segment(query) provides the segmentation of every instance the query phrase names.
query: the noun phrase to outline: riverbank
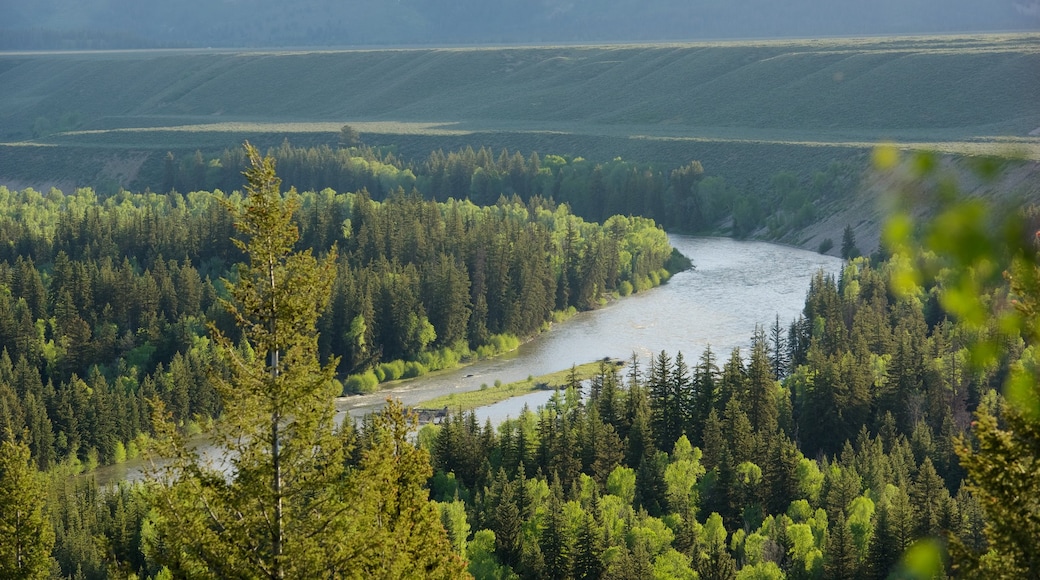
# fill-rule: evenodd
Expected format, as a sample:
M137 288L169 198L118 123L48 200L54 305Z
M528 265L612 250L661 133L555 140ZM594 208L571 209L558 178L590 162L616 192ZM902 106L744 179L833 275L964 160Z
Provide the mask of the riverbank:
M539 330L531 335L519 337L511 334L500 334L492 336L489 343L472 350L466 345L452 348L444 347L435 351L424 352L417 361L392 360L383 362L362 373L343 376L340 399L392 390L403 382L421 378L433 373L458 370L478 362L514 353L523 345L550 331L556 325L570 320L580 312L592 312L634 295L643 293L666 284L674 275L695 268L691 259L673 246L670 255L663 268L652 272L645 278L637 279L635 284L624 281L617 290L604 293L588 310L578 311L574 306L552 312L552 320L545 322Z
M580 381L589 380L599 373L602 364L614 365L617 369L624 366L624 361L608 358L575 366L570 369L562 370L506 384L497 384L492 386L482 385L479 390L444 395L420 402L416 405L417 409L437 410L446 408L450 412L467 411L497 403L514 397L526 395L539 390L552 390L564 387L573 380Z

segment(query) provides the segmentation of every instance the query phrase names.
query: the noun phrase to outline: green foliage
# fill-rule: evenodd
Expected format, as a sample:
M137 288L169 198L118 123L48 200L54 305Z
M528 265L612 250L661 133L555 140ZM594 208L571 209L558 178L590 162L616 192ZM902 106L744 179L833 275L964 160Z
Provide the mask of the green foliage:
M610 474L607 479L606 485L607 493L618 497L627 504L631 504L634 500L635 492L636 476L635 472L632 468L621 466L617 466Z
M318 360L317 319L331 293L334 253L319 262L308 251L293 252L298 232L291 219L297 200L282 198L273 163L247 144L250 161L248 197L236 216L236 226L247 239L236 242L250 259L239 267L236 281L227 283L232 299L225 302L249 348L245 352L216 329L213 334L221 357L229 362L231 376L217 379L226 413L213 434L231 470L227 474L187 448L161 414L155 422L166 443L160 449L172 457L169 466L153 475L157 535L150 554L177 575L200 577L309 577L368 572L399 576L421 568L432 576L453 577L462 570L461 560L451 556L450 544L424 485L431 472L426 454L406 440L414 420L392 403L374 419L356 470L348 468L348 439L335 432L333 399L335 359L322 367Z
M670 549L657 556L654 560L653 573L655 580L696 580L698 576L691 566L690 558L674 549Z
M1022 500L1037 496L1037 441L1040 430L1040 399L1030 354L1020 348L1009 351L1008 345L1024 339L1027 350L1040 338L1040 330L1035 313L1040 296L1033 210L1002 211L978 199L961 197L955 182L939 176L934 158L921 155L911 160L919 194L887 227L886 237L894 252L917 259L901 261L896 271L897 289L905 295L920 296L924 288L932 287L941 307L969 331L966 358L970 369L982 373L999 365L1008 365L1003 387L1008 404L997 417L992 408L980 404L971 437L961 436L955 443L956 453L970 477L969 490L979 497L987 518L988 550L981 552L954 541L954 567L960 572L991 577L1015 577L1040 571L1040 554L1035 543L1040 515L1035 502ZM923 545L907 554L907 568L929 576L942 567L924 563L936 561L935 548ZM943 210L917 234L910 213L914 203L942 203ZM880 151L876 157L887 161L882 168L894 166L899 158L893 151ZM979 172L982 179L993 178L991 172ZM935 509L927 509L929 527ZM923 487L930 473L916 484Z
M441 516L441 521L446 531L453 547L460 556L465 556L467 548L467 541L469 534L470 526L467 520L465 509L465 505L461 500L457 500L447 503L438 503Z
M363 394L375 392L378 389L379 379L374 371L369 370L363 373L348 376L344 383L344 394Z
M476 579L506 580L519 578L509 567L499 564L494 555L495 543L495 534L490 530L484 529L476 532L467 547L468 571Z
M746 566L739 571L736 577L737 580L782 580L786 577L775 562L761 562L751 566Z
M270 529L257 503L270 499L270 423L251 411L281 381L295 377L311 391L284 397L308 406L281 449L308 465L288 467L300 488L284 495L305 502L287 510L289 535L324 524L326 544L285 544L308 552L296 567L319 576L351 557L364 572L408 574L408 557L459 574L467 527L483 529L465 546L475 567L491 577L574 574L578 568L633 578L655 574L686 576L692 568L701 578L770 573L773 561L791 577L843 576L849 568L884 576L898 564L899 554L924 534L951 537L955 568L994 576L1028 575L1033 533L1034 316L1031 261L1010 265L1015 316L1000 283L999 268L986 277L979 256L967 253L985 294L977 302L956 297L974 290L954 272L954 258L897 254L889 262L858 258L837 279L815 278L807 296L803 318L792 323L787 341L767 340L760 329L754 335L747 361L736 351L720 372L709 350L692 369L663 352L645 376L633 367L626 382L605 366L595 378L587 399L572 390L556 395L546 408L494 429L462 414L437 428L426 429L416 450L404 412L374 418L357 432L332 428L327 402L342 390L374 389L382 379L420 374L483 352L514 347L529 325L533 333L566 303L566 311L595 304L626 281L643 289L668 277L660 270L670 251L663 233L647 220L612 217L603 228L578 220L566 207L503 199L495 207L480 208L468 202L433 203L399 192L371 201L366 195L329 191L277 198L298 208L254 232L272 232L301 281L281 307L303 313L291 344L272 350L278 328L258 322L264 281L247 237L221 255L216 242L193 250L189 236L166 223L170 215L189 225L188 231L229 232L231 215L263 212L238 196L191 194L187 198L127 194L100 203L91 191L72 196L18 192L5 225L16 244L0 247L0 331L11 352L0 356L0 425L30 426L29 451L39 467L109 462L129 454L136 434L154 427L141 404L148 399L165 404L182 433L202 428L221 409L227 418L216 434L235 439L247 451L228 455L236 476L196 464L188 452L180 457L191 485L158 488L156 497L180 509L157 512L143 541L117 529L138 529L145 516L123 507L123 516L99 516L79 529L55 517L60 546L55 557L67 575L70 563L81 562L86 576L113 566L150 575L155 562L168 562L170 575L205 574L187 538L220 546L215 520L195 508L249 500L252 504L212 510L217 516L240 514L241 530L228 533L263 541ZM120 495L58 494L61 513L117 512ZM187 258L182 262L135 254L124 266L104 256L139 243ZM546 159L576 184L585 160ZM435 497L447 503L442 512L428 503L429 449L440 476L434 476ZM355 374L342 384L332 379L330 365L341 355ZM786 344L787 377L776 383L774 345ZM208 556L233 567L249 558L228 550ZM963 436L968 414L977 405L980 419L970 437ZM389 563L381 546L392 545L411 556ZM214 282L244 252L251 263ZM218 341L199 337L204 319L211 319ZM952 500L966 467L975 479ZM164 439L176 435L173 423L155 422ZM325 523L326 507L350 518ZM294 375L291 366L307 360L311 370ZM146 564L140 551L142 541L155 561ZM220 298L239 306L220 314ZM327 268L314 285L312 265ZM989 390L1010 383L1006 398ZM77 372L95 354L99 365ZM280 366L272 367L270 352L277 350ZM93 541L111 542L112 554Z
M51 568L51 550L55 541L55 534L45 509L45 492L41 476L32 464L28 445L11 441L11 434L8 430L4 440L0 442L0 538L0 576L13 579L41 579L49 577Z

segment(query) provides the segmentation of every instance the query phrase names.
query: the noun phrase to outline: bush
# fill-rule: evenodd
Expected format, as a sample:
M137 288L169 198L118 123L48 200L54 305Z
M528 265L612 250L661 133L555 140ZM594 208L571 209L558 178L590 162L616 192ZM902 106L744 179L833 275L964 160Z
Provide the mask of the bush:
M347 378L344 384L344 393L355 394L363 394L375 392L378 387L379 381L375 372L371 370L364 373L351 375Z
M415 361L410 361L405 363L402 378L413 378L425 375L428 371L424 365Z
M819 254L825 254L833 248L834 246L833 240L830 238L825 238L820 244L818 250Z
M434 351L427 351L422 353L419 357L419 362L424 366L427 371L432 371L457 367L463 356L469 354L467 346L463 353L458 345L454 348L443 347Z
M633 281L634 293L641 292L647 290L652 287L649 280L645 277L636 275Z
M494 348L489 345L478 346L476 353L478 359L484 359L493 357L495 354Z
M568 306L566 310L557 310L553 312L553 322L558 323L565 321L577 314L577 309L573 306Z
M399 379L403 377L405 372L405 363L401 360L396 360L382 363L376 367L375 372L379 382L385 382Z
M634 290L633 285L629 281L625 280L620 283L618 287L618 292L621 297L625 297L631 295Z
M520 342L517 337L509 334L497 334L490 337L489 345L493 347L496 354L499 354L512 351L518 348Z

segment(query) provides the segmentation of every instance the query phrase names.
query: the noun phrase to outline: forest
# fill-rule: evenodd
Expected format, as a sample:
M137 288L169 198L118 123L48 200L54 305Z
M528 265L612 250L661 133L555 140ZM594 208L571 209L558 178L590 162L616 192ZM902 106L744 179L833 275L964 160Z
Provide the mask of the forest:
M629 161L618 158L597 164L579 157L504 150L497 153L485 147L432 152L424 159L408 162L397 157L391 148L368 147L358 142L360 136L348 125L343 127L338 146L294 147L287 141L267 152L276 160L282 180L302 191L330 188L337 191L366 191L378 201L397 188L420 190L425 198L443 201L465 198L478 205L492 205L503 195L529 202L532 198L551 199L586 220L602 223L614 215L636 215L650 218L667 230L696 233L718 231L720 222L732 223L723 231L740 239L760 230L773 239L799 230L819 218L819 205L844 197L859 182L856 167L835 161L803 178L791 171L780 170L758 191L728 183L724 177L708 172L696 159L676 166ZM161 179L155 183L156 191L232 190L240 186L245 159L239 149L225 149L219 157L207 158L200 151L180 157L167 153Z
M233 265L242 260L229 207L241 203L241 194L195 191L186 196L125 193L102 200L87 188L66 196L54 189L45 196L32 190L13 192L1 188L4 239L0 275L5 291L0 298L0 341L4 408L0 430L28 428L40 469L71 458L107 463L119 458L149 422L146 399L158 393L180 423L218 416L221 407L205 375L213 357L206 327L210 322L237 339L233 322L222 310L226 278L234 279ZM452 199L439 204L397 187L383 202L373 201L365 191L341 195L329 189L297 195L300 243L322 254L338 248L333 295L319 322L321 358L339 357L341 376L350 392L373 389L382 380L410 377L457 364L461 358L494 354L539 331L569 310L593 308L612 295L623 296L655 286L684 264L674 256L663 231L647 218L615 216L600 225L578 219L564 206L535 197L525 204L514 197L486 207Z
M291 159L244 150L245 192L123 193L103 199L86 189L72 193L1 190L0 296L0 505L0 572L23 577L358 577L365 574L492 578L749 578L1026 577L1039 570L1037 491L1036 314L1040 298L1034 213L1000 215L976 200L953 200L927 157L915 161L947 207L916 237L909 213L893 216L882 251L848 260L840 278L815 277L799 319L752 330L749 352L660 353L647 363L634 358L623 370L608 364L586 385L574 378L544 406L496 426L461 412L419 430L406 411L395 405L356 424L331 425L331 397L495 352L549 324L568 309L586 309L662 282L683 263L673 256L663 232L650 218L611 216L600 225L573 215L567 203L529 185L552 161L505 154L476 165L497 171L497 201L473 193L476 171L451 171L471 154L433 154L425 169L380 191L279 193L275 165L299 185ZM160 449L177 460L150 483L102 488L78 471ZM232 482L185 451L184 437L208 429L238 451ZM277 468L282 440L292 493L262 487ZM241 503L251 496L286 498L285 514ZM591 169L574 199L605 200ZM507 189L503 164L514 158L517 178ZM697 183L694 165L670 179ZM261 519L273 513L287 526L272 527Z

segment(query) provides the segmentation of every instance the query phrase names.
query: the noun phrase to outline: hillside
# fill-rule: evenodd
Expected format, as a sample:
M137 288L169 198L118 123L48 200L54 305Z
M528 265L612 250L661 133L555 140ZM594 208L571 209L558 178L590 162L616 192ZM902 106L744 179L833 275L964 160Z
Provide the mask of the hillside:
M0 142L0 184L33 185L144 187L135 180L140 171L154 173L166 151L218 151L247 139L271 147L288 138L295 144L334 144L343 123L355 125L369 145L393 145L404 158L420 158L433 149L472 146L583 156L596 162L621 157L676 166L697 158L711 175L722 175L742 189L765 189L777 171L792 170L805 180L834 161L864 166L870 149L880 140L955 154L1012 154L1040 160L1040 41L1036 34L639 45L326 51L147 51L0 55Z
M455 130L547 130L598 134L781 140L965 139L997 135L1025 136L1039 126L1040 46L1035 35L633 46L278 52L133 52L27 55L8 54L0 57L2 139L22 139L73 123L82 129L214 123L220 121L405 121L442 123Z

